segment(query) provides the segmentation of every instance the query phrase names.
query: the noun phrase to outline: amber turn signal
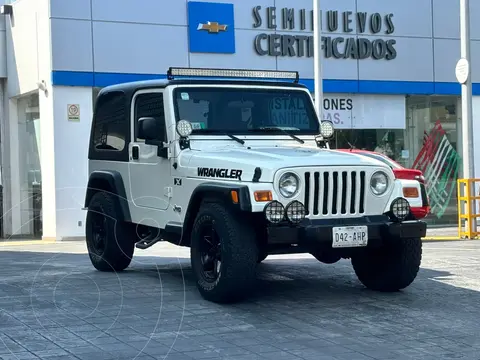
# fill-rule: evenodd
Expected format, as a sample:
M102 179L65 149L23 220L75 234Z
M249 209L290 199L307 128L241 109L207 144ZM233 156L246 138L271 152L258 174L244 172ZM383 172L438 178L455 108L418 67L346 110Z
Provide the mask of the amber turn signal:
M255 191L254 193L254 197L256 202L263 202L272 201L273 199L271 191L270 191L264 190L266 191Z
M409 198L415 198L419 196L418 189L415 187L405 187L407 188L403 188L403 193L404 197Z
M231 193L231 197L232 201L234 204L238 204L239 202L238 192L236 190L232 190Z

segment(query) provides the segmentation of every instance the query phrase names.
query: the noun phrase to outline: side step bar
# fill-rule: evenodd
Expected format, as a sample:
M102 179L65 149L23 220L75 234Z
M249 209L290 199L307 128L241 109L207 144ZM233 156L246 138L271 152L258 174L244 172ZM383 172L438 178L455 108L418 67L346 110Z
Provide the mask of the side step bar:
M148 239L142 240L136 243L135 246L136 248L144 250L152 246L158 242L162 241L161 239L157 238L150 240Z
M140 241L136 242L135 247L142 250L146 249L163 240L162 238L162 234L161 232L157 232L151 233L153 232L149 231L147 233L143 234L142 234L144 238Z

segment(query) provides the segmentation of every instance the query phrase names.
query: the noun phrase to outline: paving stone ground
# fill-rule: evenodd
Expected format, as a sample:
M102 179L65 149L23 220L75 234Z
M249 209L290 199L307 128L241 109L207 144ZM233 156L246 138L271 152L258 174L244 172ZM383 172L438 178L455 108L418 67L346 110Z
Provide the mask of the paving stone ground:
M47 245L0 247L0 359L83 359L87 360L118 359L165 359L176 360L207 359L304 359L311 360L423 359L480 359L480 241L465 242L425 243L422 269L415 283L404 291L392 294L376 293L365 289L357 280L348 261L330 265L321 264L309 255L272 256L259 266L259 285L249 301L233 305L217 305L205 301L199 296L192 278L187 249L160 244L143 252L139 250L130 268L122 273L101 273L93 269L85 252L85 244L75 242Z

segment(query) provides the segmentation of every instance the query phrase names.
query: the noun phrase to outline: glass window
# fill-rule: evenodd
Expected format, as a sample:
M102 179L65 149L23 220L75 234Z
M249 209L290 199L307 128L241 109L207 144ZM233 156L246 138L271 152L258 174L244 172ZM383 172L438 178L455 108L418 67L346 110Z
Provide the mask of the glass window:
M126 115L126 111L125 100L123 92L113 92L101 97L97 105L95 121L94 136L94 145L97 150L106 150L121 151L124 149L126 141L125 137Z
M420 170L424 173L427 192L430 199L431 213L426 219L429 224L454 225L458 224L457 199L457 188L456 184L461 170L461 135L458 126L461 118L459 102L459 98L455 96L412 96L407 98L407 107L409 134L409 146L411 155L409 159L409 166Z
M296 90L269 90L226 88L204 87L206 88L177 88L174 93L177 120L184 119L191 122L195 133L222 133L226 132L246 135L256 133L282 134L286 130L291 130L298 134L319 134L319 126L317 117L309 96L307 92Z
M398 129L342 129L336 131L335 134L334 141L332 141L332 148L343 149L353 148L381 153L402 165L404 165L405 160L404 157L405 153L403 151L405 148L404 130Z
M163 98L163 93L157 92L154 93L142 94L136 97L135 106L135 141L144 141L137 138L137 133L138 119L145 117L151 117L156 118L160 120L165 124L165 116Z

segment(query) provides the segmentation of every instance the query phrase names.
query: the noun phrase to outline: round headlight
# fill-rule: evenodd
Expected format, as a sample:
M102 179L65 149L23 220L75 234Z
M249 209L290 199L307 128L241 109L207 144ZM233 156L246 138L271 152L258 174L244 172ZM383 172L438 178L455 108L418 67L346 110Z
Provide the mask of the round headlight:
M389 183L388 177L384 172L380 171L378 171L372 175L370 182L370 186L372 191L375 195L382 195L387 191Z
M281 195L286 198L290 198L294 196L295 196L298 191L299 187L299 180L298 176L293 173L288 172L282 175L279 181L279 190Z
M322 137L326 139L333 137L334 133L334 126L332 122L327 120L323 120L322 122L321 120L320 130Z
M192 125L189 121L185 120L181 120L177 122L176 129L177 133L182 137L187 137L191 134L193 130Z

